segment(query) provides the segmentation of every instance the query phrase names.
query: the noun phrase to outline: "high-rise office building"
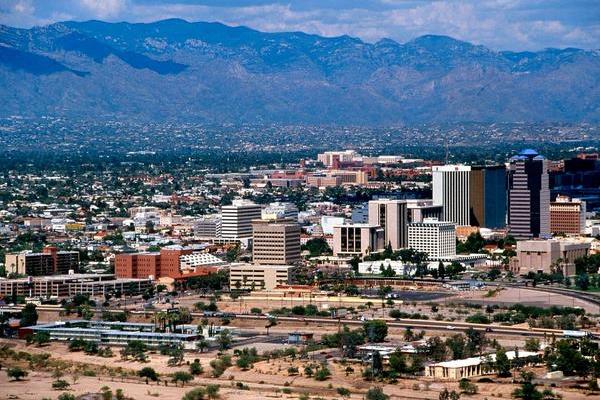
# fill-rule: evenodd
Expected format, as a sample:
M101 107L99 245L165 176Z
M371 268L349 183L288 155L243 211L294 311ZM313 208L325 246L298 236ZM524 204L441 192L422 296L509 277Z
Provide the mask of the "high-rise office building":
M511 234L518 239L526 239L542 237L548 237L550 233L550 192L548 184L548 161L534 150L526 149L510 159L510 164L508 184L508 221Z
M492 166L475 166L471 167L470 178L470 202L471 206L470 221L471 225L489 228L504 228L506 223L507 184L506 167L503 165L496 165Z
M439 205L434 205L432 199L408 199L407 202L408 219L408 223L418 222L422 222L426 218L437 218L438 220L442 218L443 206Z
M432 178L433 200L434 204L443 206L442 219L445 221L450 221L460 225L470 225L470 177L471 167L462 165L445 165L443 166L434 166L432 169Z
M435 260L455 256L456 254L456 225L452 222L444 221L440 221L434 218L426 218L423 222L411 223L408 228L409 247L415 250L427 253L429 260Z
M559 196L556 197L555 201L550 203L550 227L552 233L573 234L577 235L584 233L585 225L586 202L579 199L572 199L567 196Z
M407 202L404 200L382 199L368 201L368 222L372 225L378 225L384 229L384 246L391 245L392 249L395 250L407 247L408 243L408 230L407 225L408 221Z
M334 227L334 243L333 250L334 256L363 256L372 252L383 250L384 246L384 233L383 229L377 225L367 224L347 224Z
M252 220L261 218L261 206L251 202L243 200L234 200L231 205L223 206L222 209L222 215L221 234L223 239L228 239L233 240L244 239L252 237Z
M291 220L283 219L274 221L260 220L254 220L252 224L253 230L253 263L261 265L287 265L294 264L301 261L301 252L300 237L301 229L299 225Z

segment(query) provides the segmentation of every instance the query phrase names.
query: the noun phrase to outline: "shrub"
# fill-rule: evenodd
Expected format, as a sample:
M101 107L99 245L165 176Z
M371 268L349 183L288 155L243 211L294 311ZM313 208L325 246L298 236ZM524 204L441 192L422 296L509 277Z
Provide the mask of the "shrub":
M70 385L67 381L60 379L58 379L52 383L52 388L55 390L67 390L70 386Z

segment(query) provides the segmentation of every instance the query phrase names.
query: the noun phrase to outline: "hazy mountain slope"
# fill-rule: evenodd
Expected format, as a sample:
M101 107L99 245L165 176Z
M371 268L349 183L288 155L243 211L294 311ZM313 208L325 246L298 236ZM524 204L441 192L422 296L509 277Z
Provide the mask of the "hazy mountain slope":
M575 49L550 49L539 52L498 52L447 37L427 35L403 44L387 39L371 44L347 36L328 38L300 33L264 33L242 27L230 27L216 23L191 23L173 19L148 24L108 23L97 21L60 23L28 30L0 26L0 90L7 101L0 103L0 115L59 115L88 118L125 118L145 120L173 120L217 122L376 124L476 121L600 121L600 52Z

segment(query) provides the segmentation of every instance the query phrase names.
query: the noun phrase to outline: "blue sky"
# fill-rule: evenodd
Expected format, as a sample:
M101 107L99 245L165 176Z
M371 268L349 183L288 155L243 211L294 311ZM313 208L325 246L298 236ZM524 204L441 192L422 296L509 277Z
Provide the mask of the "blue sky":
M0 24L23 27L48 24L56 21L97 19L109 21L147 22L174 17L183 18L190 21L217 21L232 25L243 25L263 31L302 31L326 36L349 35L373 42L385 37L404 42L424 34L441 34L484 45L497 50L537 50L548 47L575 47L600 50L600 0L461 0L451 1L429 0L231 0L0 0Z

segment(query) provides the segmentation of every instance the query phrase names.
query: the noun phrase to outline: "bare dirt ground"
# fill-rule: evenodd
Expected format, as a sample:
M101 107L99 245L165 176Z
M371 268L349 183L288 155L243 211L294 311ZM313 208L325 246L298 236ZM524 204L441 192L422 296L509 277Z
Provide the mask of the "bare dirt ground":
M600 307L583 300L570 297L565 295L519 288L504 288L491 297L486 297L487 291L483 291L461 292L455 301L464 300L474 300L485 303L503 305L524 304L542 307L557 306L579 307L583 308L587 312L593 314L600 314Z
M184 387L176 387L170 381L167 386L154 384L146 385L144 381L134 376L134 372L148 366L153 367L169 381L165 375L178 370L187 370L187 366L168 367L166 363L167 357L152 354L148 363L121 361L118 356L109 359L68 352L64 344L55 343L41 348L25 345L22 341L2 340L0 344L9 342L15 351L26 351L30 353L50 353L51 357L65 362L63 379L71 383L70 392L77 395L92 392L98 392L102 386L107 386L114 392L120 388L131 399L146 399L159 398L169 400L179 399L193 387L211 383L220 385L221 399L251 400L271 398L297 399L300 393L308 393L311 398L319 397L325 399L341 398L335 391L340 387L350 389L353 399L360 399L369 387L380 386L394 399L437 399L442 389L457 390L457 382L436 382L425 378L411 379L401 379L395 384L384 384L364 381L361 377L363 366L359 364L352 364L354 371L346 375L345 365L329 361L328 366L332 373L331 378L321 382L302 375L305 365L319 363L315 360L281 359L257 362L251 370L243 371L236 367L231 367L219 378L210 377L209 361L216 357L216 353L186 354L186 361L200 358L206 372ZM56 399L60 393L52 389L52 372L39 369L32 371L25 363L2 359L3 367L18 364L28 370L29 374L23 382L8 381L6 372L0 372L0 399L39 400L45 398ZM516 386L505 380L500 383L478 383L479 394L468 397L474 400L508 398ZM576 399L591 398L583 393L569 390L558 389L565 399ZM72 380L74 367L97 371L97 377L78 375L78 379ZM105 367L122 368L122 374L106 373ZM301 375L290 375L287 369L292 366L298 368ZM235 386L239 383L245 385L247 390L241 390ZM538 376L543 373L539 369Z

